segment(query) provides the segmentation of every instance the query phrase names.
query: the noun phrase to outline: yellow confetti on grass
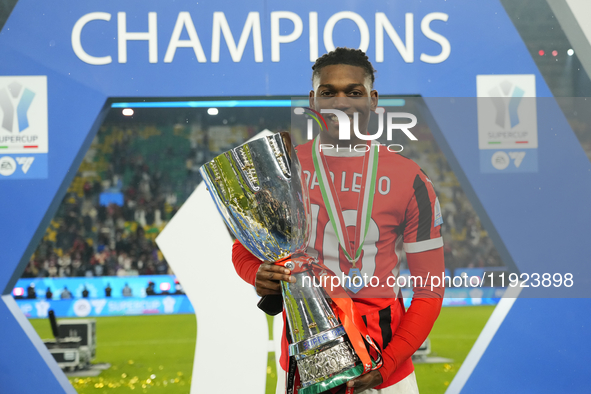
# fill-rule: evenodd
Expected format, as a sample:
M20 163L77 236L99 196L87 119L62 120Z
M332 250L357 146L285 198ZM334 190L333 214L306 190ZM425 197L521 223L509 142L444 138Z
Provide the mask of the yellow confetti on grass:
M145 390L155 386L165 386L172 385L185 386L191 383L191 377L186 378L182 372L178 371L173 377L160 374L158 379L156 374L151 374L147 376L130 376L126 373L123 373L119 376L112 378L95 377L79 378L72 378L69 380L76 390L88 388L99 389L103 390L109 388L113 389L125 387L132 390Z

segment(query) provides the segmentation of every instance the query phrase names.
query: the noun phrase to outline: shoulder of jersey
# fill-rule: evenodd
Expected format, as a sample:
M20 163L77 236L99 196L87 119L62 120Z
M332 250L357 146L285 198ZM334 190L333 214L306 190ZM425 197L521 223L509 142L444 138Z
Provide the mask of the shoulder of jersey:
M312 152L313 140L311 140L304 144L299 145L295 147L295 150L297 154L298 158L312 156Z
M380 164L381 165L385 164L389 166L397 166L393 168L395 168L408 170L416 173L421 171L420 167L414 160L410 159L405 156L401 154L396 152L392 152L387 149L385 145L380 146L379 156Z

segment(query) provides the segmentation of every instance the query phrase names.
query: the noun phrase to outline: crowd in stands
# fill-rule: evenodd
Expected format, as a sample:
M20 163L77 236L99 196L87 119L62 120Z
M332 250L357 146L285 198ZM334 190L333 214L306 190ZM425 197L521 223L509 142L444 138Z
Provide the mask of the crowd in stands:
M181 142L186 146L186 138L174 138L150 127L122 130L114 126L100 132L84 160L73 183L24 272L23 277L132 276L173 273L153 240L180 206L177 196L169 191L175 186L158 165L159 161L173 162L183 172L184 163L170 145ZM120 201L100 201L107 196L121 196Z
M136 126L121 128L116 125L102 127L96 137L62 203L24 272L23 277L122 276L161 274L173 274L154 241L156 237L201 180L198 170L202 163L247 139L258 130L253 126L237 126L214 129L215 133L183 127ZM417 126L413 131L419 140L411 143L404 139L404 155L416 161L430 177L438 194L443 218L442 232L445 244L446 268L482 268L503 266L502 262L491 240L429 130Z

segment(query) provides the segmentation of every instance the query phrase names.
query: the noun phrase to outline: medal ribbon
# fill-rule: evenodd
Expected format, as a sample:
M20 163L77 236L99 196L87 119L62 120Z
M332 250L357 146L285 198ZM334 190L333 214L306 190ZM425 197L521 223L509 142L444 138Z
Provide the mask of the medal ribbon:
M382 365L381 351L378 346L374 343L369 335L367 328L362 318L353 301L342 287L338 287L334 288L327 286L324 289L332 300L336 305L336 313L343 326L356 353L360 359L364 367L364 373L380 368ZM327 275L335 275L332 271L321 262L316 262L312 264L313 271L316 277L320 279L320 274L322 270L326 271ZM373 349L373 357L370 356L366 343L370 345L370 349ZM376 363L372 366L372 361Z
M361 183L363 187L360 194L358 201L355 236L355 244L351 245L342 214L342 210L334 184L329 176L329 171L325 155L321 152L319 147L320 143L318 135L315 140L313 146L313 162L323 199L332 225L340 245L348 261L353 264L360 258L363 246L369 227L372 212L377 173L378 157L377 147L369 142L370 146L369 153L364 155L364 159Z
M370 142L369 154L364 154L364 159L361 183L363 187L358 201L355 237L355 244L351 245L342 214L342 210L334 184L329 177L329 170L326 158L319 149L320 142L318 136L313 143L313 162L325 206L340 246L349 262L353 264L360 258L365 238L367 234L371 217L377 173L378 157L377 147ZM376 352L374 369L382 366L381 352L371 339L361 316L352 300L342 288L333 289L325 288L328 294L337 306L336 312L352 344L364 367L364 374L372 370L372 359L369 354L366 342ZM330 269L320 262L313 265L315 273L318 277L321 268L334 275Z

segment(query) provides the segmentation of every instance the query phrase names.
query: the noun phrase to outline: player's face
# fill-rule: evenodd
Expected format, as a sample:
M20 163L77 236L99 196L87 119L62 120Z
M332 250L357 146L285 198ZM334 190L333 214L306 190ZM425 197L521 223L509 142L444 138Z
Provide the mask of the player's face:
M353 132L354 122L354 113L358 113L358 128L361 133L366 133L371 111L376 109L378 98L378 92L369 88L370 83L363 68L349 65L331 65L323 67L320 71L318 79L314 81L314 90L309 92L310 106L319 112L323 109L337 109L347 114L350 121L350 133L351 140L339 141L339 130L337 116L330 114L323 114L328 126L328 131L321 131L323 143L355 143L356 139Z

